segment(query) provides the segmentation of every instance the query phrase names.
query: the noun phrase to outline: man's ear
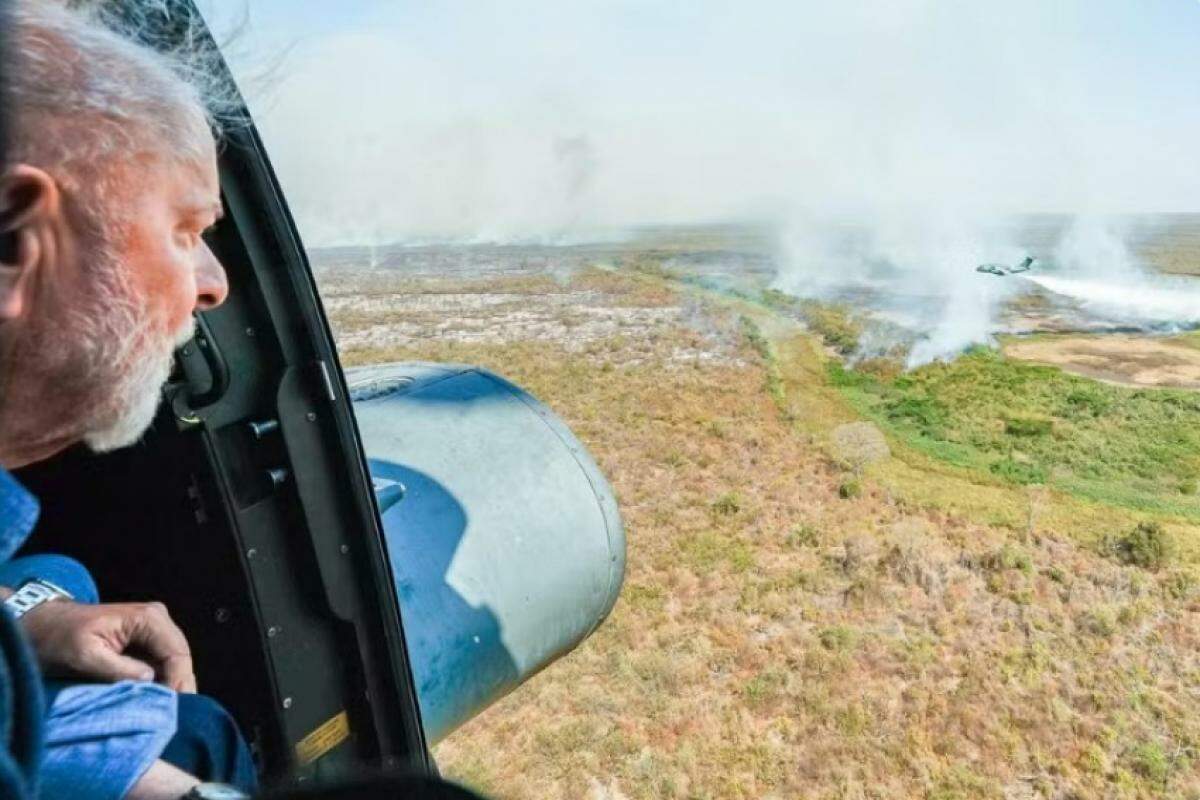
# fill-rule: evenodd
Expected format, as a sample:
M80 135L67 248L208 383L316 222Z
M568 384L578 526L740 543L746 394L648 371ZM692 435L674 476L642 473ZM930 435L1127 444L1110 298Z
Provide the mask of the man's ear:
M45 245L50 227L61 221L60 194L55 180L43 170L19 163L10 167L0 175L0 323L21 316L28 305L35 272L46 255Z

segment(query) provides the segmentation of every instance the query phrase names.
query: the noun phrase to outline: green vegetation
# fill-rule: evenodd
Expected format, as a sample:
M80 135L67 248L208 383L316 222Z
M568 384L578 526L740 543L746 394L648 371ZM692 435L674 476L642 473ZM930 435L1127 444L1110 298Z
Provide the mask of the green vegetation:
M1144 521L1127 533L1107 539L1105 543L1105 550L1122 563L1133 565L1156 571L1169 564L1175 553L1175 544L1159 522L1153 521Z
M859 341L863 331L861 323L853 318L848 310L844 305L828 303L814 300L802 300L799 305L800 315L812 331L821 337L825 343L843 355L851 355L858 349Z
M735 492L731 492L721 495L710 505L715 514L726 516L736 514L742 509L743 501L739 495Z
M857 631L845 625L839 625L826 628L819 633L818 638L823 647L834 652L844 652L853 648L859 639Z
M751 348L762 360L765 367L766 390L778 407L783 405L783 388L778 363L769 341L763 333L757 322L744 314L739 320L742 332Z
M815 527L806 523L795 526L787 535L786 542L793 547L810 547L816 545L819 541L819 532Z
M858 349L863 330L862 322L854 316L850 308L845 304L809 299L798 298L776 289L764 289L759 299L762 304L774 311L781 312L799 319L828 346L844 356L853 355Z
M701 574L710 572L720 566L726 566L738 573L753 567L754 557L752 549L743 541L711 531L704 531L680 542L679 547L680 552L687 564Z
M1170 760L1159 743L1150 742L1142 744L1133 749L1131 756L1131 762L1136 772L1143 777L1160 784L1165 783L1171 771Z
M847 397L855 409L909 446L940 461L985 473L1006 484L1047 484L1084 498L1138 510L1200 519L1200 502L1193 494L1200 472L1200 394L1181 390L1124 388L1102 384L1048 367L1008 359L994 350L978 347L951 363L935 363L889 379L831 362L827 365L827 380Z
M429 301L460 290L443 279L378 287L386 304L338 314L345 363L425 360L476 363L498 370L552 405L586 444L618 492L629 543L626 586L611 616L581 645L436 747L445 774L506 798L854 798L1200 797L1200 722L1189 694L1200 682L1193 635L1200 623L1200 523L1153 513L1156 508L1190 515L1199 473L1186 469L1196 411L1187 392L1122 390L976 350L959 362L902 373L894 359L840 365L792 306L775 310L757 296L675 283L651 267L576 272L553 288L617 310L682 306L681 292L701 300L699 324L668 322L583 341L576 327L561 339L479 340L482 323L505 334L507 305L429 314ZM375 325L368 312L427 328L400 344L344 344L358 325ZM466 290L534 298L553 295L523 277L466 283ZM456 340L445 319L455 319L473 335ZM708 358L680 360L680 349L702 349ZM861 496L838 498L852 478ZM1157 517L1163 528L1137 526Z

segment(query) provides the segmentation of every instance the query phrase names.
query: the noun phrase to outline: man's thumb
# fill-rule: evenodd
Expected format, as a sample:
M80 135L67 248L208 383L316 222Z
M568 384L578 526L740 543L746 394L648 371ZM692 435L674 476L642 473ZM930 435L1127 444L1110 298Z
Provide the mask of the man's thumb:
M84 664L80 664L80 672L100 680L115 682L123 680L150 681L155 678L155 669L145 662L131 657L119 654L105 648L98 648L89 652Z

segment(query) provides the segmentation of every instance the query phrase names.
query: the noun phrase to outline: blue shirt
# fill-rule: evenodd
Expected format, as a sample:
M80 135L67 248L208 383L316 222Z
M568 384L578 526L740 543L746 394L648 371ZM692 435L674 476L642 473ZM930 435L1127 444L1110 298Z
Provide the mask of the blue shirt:
M0 467L0 563L8 561L23 544L33 530L39 515L39 505L36 499L23 488L8 472Z
M35 797L37 792L37 776L42 754L44 702L40 677L36 664L14 619L5 611L0 613L0 796L17 800ZM36 499L21 487L12 476L0 467L0 563L8 561L29 536L38 518L39 508Z

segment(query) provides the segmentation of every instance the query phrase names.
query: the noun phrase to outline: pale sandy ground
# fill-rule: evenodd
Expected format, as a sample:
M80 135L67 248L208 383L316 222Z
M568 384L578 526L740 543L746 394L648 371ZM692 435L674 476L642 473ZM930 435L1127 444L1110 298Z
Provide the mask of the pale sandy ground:
M1200 351L1176 340L1165 338L1128 335L1106 335L1102 336L1066 336L1018 341L1008 344L1005 348L1006 354L1014 358L1058 366L1069 372L1110 383L1139 387L1167 387L1200 389Z
M431 340L472 344L508 344L516 342L537 342L564 347L567 352L583 353L597 344L620 336L628 341L624 365L639 364L664 345L670 346L667 364L694 365L699 363L742 366L746 364L738 354L740 337L735 328L715 323L698 303L690 300L664 305L628 305L605 291L565 289L531 295L527 293L429 290L411 286L402 291L370 296L329 293L324 300L340 350L404 347ZM664 341L665 333L683 327L697 334L688 341Z

